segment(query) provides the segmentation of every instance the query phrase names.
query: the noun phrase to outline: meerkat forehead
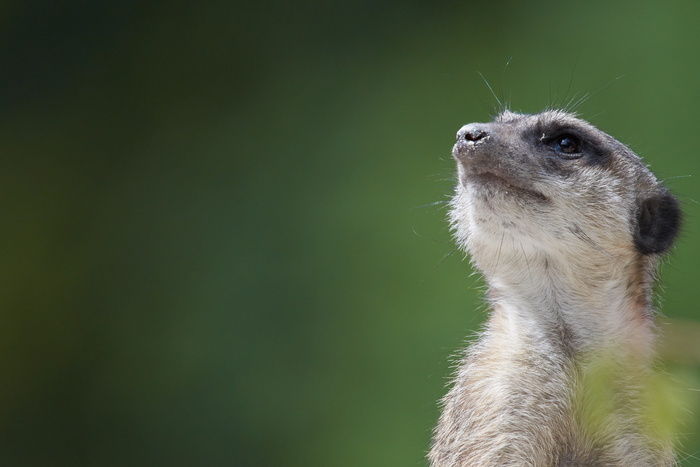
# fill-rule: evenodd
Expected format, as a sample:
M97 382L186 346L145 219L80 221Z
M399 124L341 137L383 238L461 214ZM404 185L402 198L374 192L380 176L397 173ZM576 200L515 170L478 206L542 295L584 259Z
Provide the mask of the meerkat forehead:
M504 111L491 122L467 124L459 130L453 152L457 165L459 183L453 203L452 221L461 242L482 232L491 237L505 235L559 242L570 242L566 232L583 232L584 237L647 254L663 252L670 246L677 232L680 215L678 204L635 153L614 138L574 115L560 110L549 110L531 115Z
M600 155L612 156L618 153L622 157L626 157L639 162L638 157L626 146L586 121L579 118L574 114L555 109L545 111L535 114L521 114L506 110L495 117L492 123L508 125L515 130L521 132L523 136L534 132L544 139L556 133L569 132L581 139L585 139L591 149L597 149Z

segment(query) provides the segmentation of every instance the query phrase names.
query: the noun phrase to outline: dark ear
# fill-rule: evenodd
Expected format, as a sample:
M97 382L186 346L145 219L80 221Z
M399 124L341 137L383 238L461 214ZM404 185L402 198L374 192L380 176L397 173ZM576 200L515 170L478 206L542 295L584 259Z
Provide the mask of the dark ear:
M678 201L666 192L657 196L643 200L637 211L637 223L634 235L635 246L641 254L658 254L666 252L672 245L679 231L681 220L681 213Z

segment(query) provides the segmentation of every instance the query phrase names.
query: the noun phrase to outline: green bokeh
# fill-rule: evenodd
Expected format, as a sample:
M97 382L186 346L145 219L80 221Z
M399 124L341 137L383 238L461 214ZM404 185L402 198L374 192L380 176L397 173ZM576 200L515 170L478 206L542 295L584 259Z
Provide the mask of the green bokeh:
M700 4L689 2L506 2L327 2L308 0L297 2L5 2L0 5L0 234L2 258L0 346L0 465L134 466L138 465L383 466L422 465L454 355L485 318L480 282L451 243L443 203L451 193L453 172L450 150L456 130L466 122L487 120L497 104L478 73L516 110L531 112L590 94L579 113L636 150L682 199L686 213L685 232L664 271L663 308L668 317L700 320L698 217L700 159L695 153L699 95ZM682 466L700 465L700 427L688 417ZM685 364L682 371L697 379L698 368Z

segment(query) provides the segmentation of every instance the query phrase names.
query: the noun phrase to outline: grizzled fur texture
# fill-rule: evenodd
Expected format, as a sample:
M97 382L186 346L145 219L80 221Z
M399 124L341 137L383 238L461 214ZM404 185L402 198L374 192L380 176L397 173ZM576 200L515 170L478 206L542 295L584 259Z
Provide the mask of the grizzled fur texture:
M457 162L458 182L450 216L457 243L471 255L472 264L486 277L491 314L479 339L469 348L456 373L453 385L446 396L429 457L433 467L453 466L674 466L673 440L655 428L648 390L652 378L654 329L651 294L658 260L673 244L681 222L678 203L632 151L612 137L568 113L552 110L528 116L505 111L491 123L466 125L458 132L453 154Z

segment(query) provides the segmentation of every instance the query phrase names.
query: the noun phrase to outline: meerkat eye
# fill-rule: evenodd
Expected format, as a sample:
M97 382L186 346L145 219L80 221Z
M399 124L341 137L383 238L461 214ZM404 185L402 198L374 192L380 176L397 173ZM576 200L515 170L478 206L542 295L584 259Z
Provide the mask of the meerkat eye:
M568 155L577 154L581 152L581 142L579 138L573 135L569 134L562 134L552 139L549 143L549 147L555 151L559 153Z

